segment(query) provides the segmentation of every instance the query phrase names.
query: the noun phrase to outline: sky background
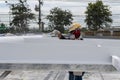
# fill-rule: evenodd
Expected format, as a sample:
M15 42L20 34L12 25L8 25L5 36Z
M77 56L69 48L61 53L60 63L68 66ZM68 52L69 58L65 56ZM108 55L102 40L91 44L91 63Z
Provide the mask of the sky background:
M48 15L50 10L55 7L58 7L64 10L69 10L71 11L73 15L76 15L80 17L78 18L82 20L75 20L78 21L83 25L85 26L85 24L83 20L83 16L85 15L84 13L86 10L87 5L88 7L88 3L97 1L95 0L43 0L43 5L41 6L41 10L43 15ZM113 22L114 22L113 26L117 25L118 26L119 26L120 20L120 0L101 0L105 3L104 4L109 6L110 10L114 16L113 17ZM5 0L0 0L0 14L7 14L9 11L9 4L8 4L5 3ZM27 0L29 5L30 5L30 9L31 8L33 13L37 14L39 13L34 10L36 4L37 6L38 4L38 0ZM7 0L8 2L9 3L11 4L17 2L17 0Z
M44 0L43 2L43 6L41 7L42 9L42 13L44 14L48 14L50 9L54 8L55 7L59 7L63 9L67 9L71 11L73 14L78 15L83 15L89 2L94 2L97 0ZM120 14L120 0L103 0L104 4L109 6L111 11L112 11L112 14ZM9 5L6 4L4 0L0 0L0 11L1 13L5 13L9 11ZM28 0L28 3L32 9L33 12L35 12L34 9L35 5L38 4L38 0ZM16 2L18 0L8 0L9 4L10 2L11 4Z

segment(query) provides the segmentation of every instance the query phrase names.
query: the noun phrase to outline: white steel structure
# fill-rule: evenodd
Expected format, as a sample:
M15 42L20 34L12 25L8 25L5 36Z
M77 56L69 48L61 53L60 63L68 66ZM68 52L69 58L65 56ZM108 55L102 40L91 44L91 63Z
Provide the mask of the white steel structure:
M49 67L46 68L49 69L47 68L53 69L61 69L82 70L89 69L87 70L91 70L86 67L85 69L85 66L81 68L82 67L74 67L77 65L89 65L93 66L106 65L111 65L115 63L116 62L112 63L112 55L120 57L120 40L110 39L86 39L86 38L83 40L60 40L56 37L52 37L47 35L35 35L33 36L10 36L0 37L0 63L2 64L6 63L4 64L49 64ZM68 68L64 68L66 65L71 65L69 64L73 65ZM58 65L60 65L60 68L58 68L57 64ZM113 58L115 62L116 59L119 62L117 59ZM93 68L97 70L97 68L95 67ZM60 64L64 64L64 66L62 65ZM53 66L55 68L52 68ZM50 67L51 65L52 67Z

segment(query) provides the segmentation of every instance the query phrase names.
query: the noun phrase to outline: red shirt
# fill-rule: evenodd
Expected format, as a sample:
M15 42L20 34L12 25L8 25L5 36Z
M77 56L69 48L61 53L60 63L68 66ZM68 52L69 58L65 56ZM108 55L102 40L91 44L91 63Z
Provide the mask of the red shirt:
M79 38L81 33L80 34L80 29L77 29L73 31L73 35L74 34L76 39Z

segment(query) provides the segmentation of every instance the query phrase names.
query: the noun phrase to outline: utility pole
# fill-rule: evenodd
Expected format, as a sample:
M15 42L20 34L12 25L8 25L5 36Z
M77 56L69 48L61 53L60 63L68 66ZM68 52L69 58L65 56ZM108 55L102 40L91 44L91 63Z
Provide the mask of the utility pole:
M43 4L41 0L39 0L39 20L38 18L39 22L39 30L42 31L43 31L43 25L41 21L41 5Z
M41 19L41 6L43 3L43 1L42 0L38 0L38 5L39 6L35 5L35 11L39 12L38 13L38 21L39 29L42 33L43 30L43 26L44 27L43 23Z
M39 30L41 30L41 0L39 0L39 20L38 18L39 22Z

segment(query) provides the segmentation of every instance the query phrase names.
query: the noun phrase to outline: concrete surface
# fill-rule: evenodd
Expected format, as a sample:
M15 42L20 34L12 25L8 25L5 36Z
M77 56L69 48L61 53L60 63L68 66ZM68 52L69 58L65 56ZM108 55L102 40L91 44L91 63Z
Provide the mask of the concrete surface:
M51 71L37 70L13 70L8 76L3 79L4 80L68 80L69 75L67 71ZM111 73L107 73L103 72L105 73L95 72L86 72L83 77L83 80L120 80L120 73L116 72Z

